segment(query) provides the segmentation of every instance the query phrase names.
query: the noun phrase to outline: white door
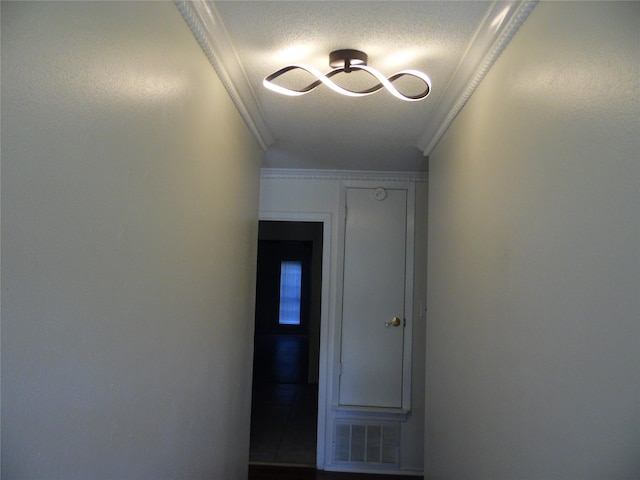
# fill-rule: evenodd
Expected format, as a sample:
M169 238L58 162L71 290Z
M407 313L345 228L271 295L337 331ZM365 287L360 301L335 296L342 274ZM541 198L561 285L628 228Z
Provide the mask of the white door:
M341 369L339 395L339 404L344 405L395 408L402 408L405 298L407 217L407 190L374 188L346 188L346 211L341 352Z

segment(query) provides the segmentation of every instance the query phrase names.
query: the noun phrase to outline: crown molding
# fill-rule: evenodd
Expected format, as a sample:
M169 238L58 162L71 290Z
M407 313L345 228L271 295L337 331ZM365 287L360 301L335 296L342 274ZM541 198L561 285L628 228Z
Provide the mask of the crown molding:
M274 141L265 121L263 113L252 89L222 21L212 2L198 1L173 0L206 55L243 119L262 150L265 151Z
M403 172L381 171L330 170L308 169L265 168L261 168L261 179L324 180L374 181L401 182L428 182L428 172Z
M509 1L495 1L488 12L473 38L467 50L445 90L441 100L436 106L431 115L432 120L416 145L426 157L431 153L445 132L484 78L490 69L537 4L538 0L513 0Z
M481 23L451 79L445 88L441 99L430 114L431 120L415 145L428 157L450 125L469 99L503 51L537 4L539 0L495 0ZM181 13L223 84L235 105L260 147L265 151L274 143L274 139L267 126L264 114L257 99L222 21L212 1L173 0Z

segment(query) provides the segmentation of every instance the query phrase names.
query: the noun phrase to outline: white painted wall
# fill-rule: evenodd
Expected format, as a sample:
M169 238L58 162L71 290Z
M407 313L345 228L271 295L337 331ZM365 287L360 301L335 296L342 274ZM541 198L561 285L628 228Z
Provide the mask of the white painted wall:
M540 2L431 155L430 170L426 413L426 479L640 479L640 83L639 2Z
M332 435L335 413L333 406L337 376L332 376L335 372L336 344L339 340L335 322L336 299L338 294L336 290L339 241L339 194L342 182L339 178L263 178L260 183L260 212L280 214L284 217L288 214L329 214L331 219L331 248L330 271L322 274L329 275L330 281L329 324L326 329L328 337L327 346L328 364L321 368L326 368L329 374L324 416L326 423L326 449L324 453L324 465L329 466L332 459ZM417 249L414 258L414 281L412 385L412 410L407 420L401 427L401 469L411 472L423 472L424 389L424 346L425 330L424 317L420 315L419 306L425 303L426 279L426 249ZM421 245L426 245L427 182L416 182L415 195L416 201L415 243ZM367 172L363 172L355 177L367 177ZM319 175L332 177L327 171ZM345 171L345 178L349 177L349 173ZM315 173L308 173L312 177Z
M173 2L2 2L2 479L243 479L247 475L260 152Z

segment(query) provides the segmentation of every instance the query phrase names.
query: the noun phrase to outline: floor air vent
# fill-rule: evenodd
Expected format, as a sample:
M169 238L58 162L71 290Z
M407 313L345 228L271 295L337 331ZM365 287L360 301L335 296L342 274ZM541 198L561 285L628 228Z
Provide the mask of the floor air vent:
M372 465L399 466L399 423L380 423L372 424L367 422L337 421L335 433L335 461Z

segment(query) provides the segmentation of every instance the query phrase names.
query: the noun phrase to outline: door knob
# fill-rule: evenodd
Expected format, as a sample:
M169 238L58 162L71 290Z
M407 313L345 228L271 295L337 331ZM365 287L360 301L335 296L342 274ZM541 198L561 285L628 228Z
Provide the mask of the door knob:
M400 318L396 317L393 317L393 318L391 321L385 322L385 327L393 326L394 327L398 327L401 323L401 322Z

